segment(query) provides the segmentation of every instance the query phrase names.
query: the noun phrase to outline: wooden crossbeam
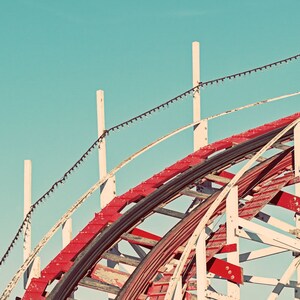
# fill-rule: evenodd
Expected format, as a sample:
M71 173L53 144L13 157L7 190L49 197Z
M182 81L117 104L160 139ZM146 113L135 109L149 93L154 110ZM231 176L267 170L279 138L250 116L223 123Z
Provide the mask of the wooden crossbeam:
M188 189L184 189L184 190L180 192L183 196L184 195L197 198L202 199L206 199L211 195L209 194L208 194L200 192L195 191ZM222 178L224 178L223 176Z
M139 259L125 255L119 255L107 252L105 252L102 256L102 258L104 258L117 263L121 263L136 267L137 266L139 265L140 261Z
M117 295L120 290L120 288L119 287L104 283L96 279L94 279L89 277L85 277L80 280L79 285L82 286L96 290L106 292L112 294ZM71 300L75 300L71 298L67 298Z
M154 211L161 214L169 216L180 219L183 219L185 216L185 214L180 212L169 209L163 208L155 208Z

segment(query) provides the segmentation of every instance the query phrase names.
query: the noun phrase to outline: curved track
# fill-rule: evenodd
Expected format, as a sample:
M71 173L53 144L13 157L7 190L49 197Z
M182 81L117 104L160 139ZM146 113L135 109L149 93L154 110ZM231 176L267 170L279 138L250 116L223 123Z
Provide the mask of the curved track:
M299 117L300 113L211 144L179 161L122 195L114 198L48 265L42 272L40 278L32 280L22 299L66 299L78 285L116 294L118 299L163 299L176 262L180 257L182 249L199 221L232 175L227 169L253 155L286 126ZM293 148L289 145L284 145L279 153L271 155L269 159L259 163L246 173L238 182L240 198L251 196L250 200L240 205L239 216L249 220L257 215L265 205L272 203L296 210L298 205L292 208L283 201L283 197L289 197L288 193L280 192L282 188L293 183L294 175L292 171L293 159ZM215 255L226 248L226 227L221 225L218 230L211 232L207 244L207 254L206 258L208 270L217 273ZM148 221L157 214L165 215L178 221L161 237L142 228L144 220ZM183 274L183 288L187 299L192 298L190 291L194 283L192 281L195 275L195 253L192 252ZM132 267L130 272L117 271L104 265L107 260ZM169 205L182 201L187 209L183 212L166 209ZM225 206L224 200L211 219L211 223L224 212ZM133 256L132 252L123 250L121 255L120 250L125 242L133 248L140 257ZM289 131L278 143L282 144L293 139L293 132ZM239 283L244 282L239 267L234 282ZM52 291L47 291L48 284L58 280ZM196 192L200 189L206 191L205 186L211 187L209 193ZM270 192L270 184L276 187ZM216 274L226 279L225 274Z

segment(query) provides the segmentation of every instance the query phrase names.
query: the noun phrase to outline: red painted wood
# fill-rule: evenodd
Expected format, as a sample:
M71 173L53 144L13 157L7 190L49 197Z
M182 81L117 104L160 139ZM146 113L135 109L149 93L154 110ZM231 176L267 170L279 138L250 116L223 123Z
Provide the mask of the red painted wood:
M289 193L281 191L272 199L271 203L278 206L285 208L294 212L300 212L300 197L298 197Z
M213 258L207 263L208 271L213 273L221 277L238 284L243 284L243 271L241 267L235 265L219 259L217 258Z

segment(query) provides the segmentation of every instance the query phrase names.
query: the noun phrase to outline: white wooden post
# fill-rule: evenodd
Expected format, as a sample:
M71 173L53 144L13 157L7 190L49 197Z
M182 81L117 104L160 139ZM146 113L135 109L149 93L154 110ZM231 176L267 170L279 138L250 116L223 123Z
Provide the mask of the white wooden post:
M32 189L32 164L31 160L25 160L24 163L24 219L28 213L29 212L31 207ZM30 254L31 250L31 221L29 221L24 231L24 254L23 256L24 262Z
M69 218L62 226L62 247L64 248L69 244L72 239L72 218ZM74 298L75 292L72 292L70 296L70 298Z
M101 185L100 190L100 207L103 208L115 197L116 192L115 175ZM97 109L98 134L98 138L104 133L105 129L105 120L104 97L104 91L99 89L96 93ZM100 179L107 175L107 170L106 147L106 138L104 137L99 143L98 151L99 165L99 177ZM107 266L112 268L119 269L119 264L109 260L107 262ZM108 299L114 299L115 295L108 293ZM114 249L118 251L118 247L114 245Z
M109 203L114 197L116 192L115 181L115 175L106 181L100 188L100 202L101 208L105 207L107 203ZM98 138L104 133L105 129L105 122L104 99L104 91L98 89L97 94L97 110L98 132ZM99 142L99 177L100 179L107 175L107 171L106 148L106 141L105 137Z
M294 167L295 177L300 175L300 123L299 123L295 126L294 131ZM299 286L295 288L294 299L300 299L300 269L298 266L296 270L297 278L297 284ZM300 230L300 216L299 212L295 214L296 227ZM296 183L295 186L295 196L300 196L300 183Z
M206 254L206 234L205 229L203 229L199 236L199 237L196 244L196 272L197 278L196 276L197 282L197 299L207 299L206 297L207 283L207 275Z
M207 121L202 120L199 124L194 126L194 151L195 151L204 146L208 144L207 133ZM200 46L199 42L192 42L192 58L193 80L193 87L197 86L200 81ZM201 106L200 91L200 87L199 90L195 91L193 95L193 122L201 121Z
M237 244L237 251L228 253L227 256L227 261L235 265L239 266L239 239L235 232L238 228L238 187L234 185L231 189L226 199L226 226L227 244ZM227 284L227 290L228 296L236 299L240 299L240 288L238 284L228 281Z
M25 160L24 163L24 219L30 210L32 198L32 164L31 160ZM40 277L40 257L36 257L32 264L30 266L25 272L23 278L24 288L27 288L28 284L29 284L32 277ZM31 252L31 221L30 219L24 230L23 249L23 262L27 259Z
M62 226L62 245L64 249L70 242L72 238L72 218L69 218Z

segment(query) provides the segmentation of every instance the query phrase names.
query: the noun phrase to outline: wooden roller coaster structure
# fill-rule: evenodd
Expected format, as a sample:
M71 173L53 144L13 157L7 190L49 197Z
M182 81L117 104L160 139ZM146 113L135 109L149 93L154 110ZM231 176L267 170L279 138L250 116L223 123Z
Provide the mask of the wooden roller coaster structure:
M33 278L22 299L67 299L79 285L115 294L117 299L165 299L170 285L174 280L174 273L195 230L217 199L222 199L206 221L198 240L204 235L204 256L198 257L198 243L192 245L180 275L180 279L177 283L182 299L197 299L197 290L203 290L206 298L218 299L218 294L210 284L208 279L199 283L197 269L204 268L207 276L226 279L233 287L229 291L235 299L239 297L234 287L240 287L247 282L242 267L243 262L288 251L299 252L300 242L289 235L298 233L297 228L285 224L289 229L286 235L249 221L255 218L263 222L269 222L276 227L276 220L261 211L267 205L274 205L298 213L300 209L300 198L281 189L299 183L299 177L295 176L294 165L295 150L291 143L294 139L295 127L299 132L300 113L299 113L208 145L191 154L155 175L124 194L116 197L92 219L82 231L42 270L40 278ZM150 220L153 215L164 215L178 220L163 237L140 228L144 221ZM260 234L260 242L270 246L244 255L238 252L238 240L232 243L231 238L241 237L251 239L251 231ZM236 177L228 169L244 160L255 160L256 164L240 176L232 186L232 180ZM225 222L216 229L210 228L218 216L225 214L234 220L234 229ZM185 214L165 207L172 203L182 201L186 204L191 199ZM107 267L107 260L129 266L131 273ZM125 241L140 255L135 257L119 250ZM262 159L261 152L265 145L266 149L279 148L278 153ZM239 261L234 264L231 259L221 259L217 256L223 253L238 254ZM278 281L271 295L278 293L278 285L293 286L288 282ZM226 203L226 197L219 197L226 187L230 189L226 196L232 200ZM46 289L53 281L57 282L50 292ZM235 206L237 211L237 217L230 216Z
M93 218L42 270L39 275L32 278L22 296L22 300L53 300L76 299L76 290L80 288L100 291L99 295L109 295L110 299L129 300L229 299L242 299L244 286L258 284L269 287L268 300L276 299L286 289L293 290L294 299L300 299L300 170L300 112L292 115L209 144L206 135L207 120L249 107L299 95L300 92L255 103L205 119L200 121L200 99L195 99L199 95L195 89L194 98L194 122L176 130L143 148L106 174L106 160L104 176L76 201L72 207L63 215L27 257L1 296L1 300L7 299L20 278L34 262L39 252L54 234L87 199L104 184L113 178L116 172L137 156L177 133L192 127L197 136L202 133L200 141L194 140L194 151L190 154L121 195L104 199L105 205ZM281 262L289 265L283 272L264 277L255 275L249 266L253 261L257 265L264 265L264 259L272 257L276 265L282 254L291 254ZM274 209L288 214L293 222L287 222L273 215ZM200 86L200 74L195 67L193 86ZM194 44L195 56L199 56L199 45ZM104 118L99 134L104 132Z

